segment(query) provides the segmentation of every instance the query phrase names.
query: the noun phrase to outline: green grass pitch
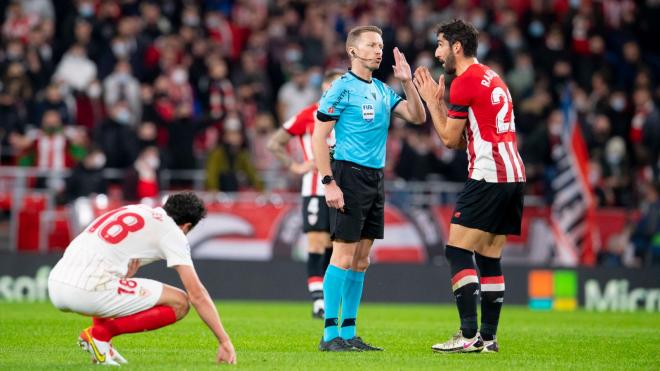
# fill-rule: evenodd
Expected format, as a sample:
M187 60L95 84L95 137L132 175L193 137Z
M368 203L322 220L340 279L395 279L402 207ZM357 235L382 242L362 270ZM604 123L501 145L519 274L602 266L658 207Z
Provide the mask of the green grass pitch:
M623 369L660 370L660 315L653 313L532 312L523 307L505 306L501 320L499 337L501 354L436 354L429 349L432 344L445 340L459 327L455 307L436 305L365 304L360 309L358 332L367 341L386 348L384 353L369 353L330 354L317 351L323 321L310 318L311 306L307 303L261 302L230 302L218 302L218 307L237 350L238 369L326 370L454 369L459 370L526 369L619 370ZM59 312L49 304L0 303L0 370L53 369L90 369L90 357L76 346L78 332L90 323L89 319L78 315ZM153 332L120 336L112 341L115 346L129 362L123 369L149 369L198 370L219 367L213 363L216 346L213 337L192 309L190 315L179 323Z

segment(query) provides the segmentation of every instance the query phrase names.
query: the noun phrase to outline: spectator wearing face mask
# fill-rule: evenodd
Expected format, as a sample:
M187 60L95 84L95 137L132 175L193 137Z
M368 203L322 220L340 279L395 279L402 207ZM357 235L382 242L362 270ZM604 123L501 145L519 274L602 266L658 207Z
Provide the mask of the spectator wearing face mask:
M613 137L607 141L604 150L604 154L601 161L603 180L605 186L607 206L630 206L632 203L632 193L630 187L631 176L629 158L626 151L625 141L620 137Z
M44 113L40 128L27 133L25 138L26 150L19 160L19 165L26 166L35 166L42 169L53 170L62 170L73 167L77 159L81 158L84 151L78 146L74 146L72 139L75 135L70 132L65 132L59 112L54 110L49 110Z
M634 93L633 98L635 106L635 114L632 118L629 137L634 146L638 161L644 166L649 166L654 174L655 179L660 179L660 112L656 106L652 99L651 93L648 88L637 88Z
M135 161L132 168L128 170L124 180L123 187L124 199L132 201L138 201L147 198L158 197L160 189L158 174L160 167L160 153L157 147L152 146L144 148Z
M20 1L11 1L6 12L6 18L2 28L3 37L9 39L13 38L20 39L27 42L27 36L31 28L38 24L40 20L38 14L25 12Z
M245 145L243 134L242 135L240 121L233 119L225 121L224 135L221 142L209 155L206 165L206 178L207 189L212 191L235 192L249 188L255 189L259 191L263 189L263 184L257 172L250 154Z
M60 82L66 87L78 92L87 92L88 90L96 80L97 74L97 67L95 63L87 57L85 48L81 45L75 44L69 50L63 57L57 67L53 78L55 82Z
M36 103L36 108L33 113L32 120L34 122L41 122L44 112L51 110L55 110L59 113L62 120L65 124L73 122L73 117L70 109L69 103L66 102L59 86L55 83L48 85L42 97L39 98Z
M137 118L141 117L141 94L139 81L132 75L130 65L126 60L121 60L116 64L114 72L107 77L103 82L104 101L107 111L117 102L124 99L128 104L129 109L132 117Z
M66 200L70 202L80 197L86 197L97 194L103 194L107 193L107 183L103 175L103 169L106 162L106 158L103 152L97 147L91 147L83 159L76 165L66 183Z
M279 91L278 96L277 110L280 118L280 122L284 122L298 112L312 103L319 98L318 89L310 85L307 72L301 65L296 65L291 68L292 79L284 84Z
M660 265L660 182L651 183L649 182L643 182L640 188L642 195L641 212L641 216L631 236L631 240L635 248L635 255L643 266L656 265Z
M119 100L109 108L109 117L100 124L96 129L94 135L94 140L100 147L107 157L107 168L126 168L132 165L135 158L137 142L137 138L134 128L137 122L137 117L131 113L129 104L124 100Z

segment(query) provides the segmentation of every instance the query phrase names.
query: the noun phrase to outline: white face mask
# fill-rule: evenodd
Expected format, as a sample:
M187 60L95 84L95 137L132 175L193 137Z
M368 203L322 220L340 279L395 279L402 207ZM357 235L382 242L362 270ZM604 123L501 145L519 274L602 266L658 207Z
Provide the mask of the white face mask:
M106 159L105 155L101 154L95 155L92 161L92 167L95 169L99 169L103 168L106 162Z
M157 169L159 167L160 163L160 161L158 157L156 156L150 156L145 159L145 164L151 168L153 169Z
M122 109L116 113L115 120L120 123L122 124L126 124L130 123L132 116L129 110L127 109Z
M129 52L127 44L123 42L117 42L113 44L112 45L112 50L114 55L118 58L124 58L128 56Z
M183 69L176 69L172 74L172 79L175 83L180 85L185 83L188 79L188 75L186 71Z

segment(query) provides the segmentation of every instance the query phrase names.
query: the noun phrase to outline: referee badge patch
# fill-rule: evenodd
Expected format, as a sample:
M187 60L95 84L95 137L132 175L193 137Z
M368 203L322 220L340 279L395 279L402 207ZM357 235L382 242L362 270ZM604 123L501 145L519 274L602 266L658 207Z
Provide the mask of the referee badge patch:
M374 120L375 112L374 105L372 104L363 104L362 107L362 115L363 119L367 122L371 122Z

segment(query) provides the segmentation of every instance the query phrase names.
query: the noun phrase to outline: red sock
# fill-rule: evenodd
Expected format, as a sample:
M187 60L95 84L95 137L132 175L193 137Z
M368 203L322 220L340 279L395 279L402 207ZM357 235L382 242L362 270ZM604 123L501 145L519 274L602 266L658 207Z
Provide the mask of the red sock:
M172 307L160 305L144 311L109 321L105 321L98 324L95 323L92 331L93 337L101 341L108 341L113 337L122 334L139 332L153 330L160 328L173 323L176 321L176 315Z
M98 325L102 325L104 324L108 321L112 320L112 318L105 318L93 317L93 324L94 326Z

